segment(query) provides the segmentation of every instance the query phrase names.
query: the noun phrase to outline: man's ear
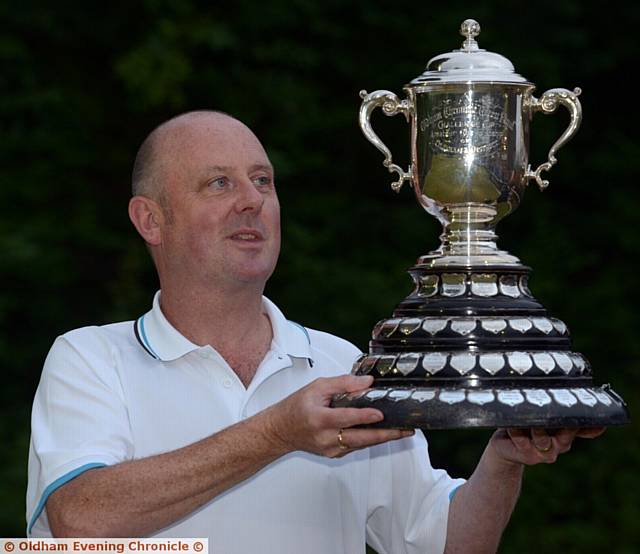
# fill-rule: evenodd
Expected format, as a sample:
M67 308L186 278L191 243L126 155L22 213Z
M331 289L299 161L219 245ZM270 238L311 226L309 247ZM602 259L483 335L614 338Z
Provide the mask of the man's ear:
M161 208L158 203L151 199L143 196L135 196L130 199L128 210L130 219L138 232L147 243L152 246L158 246L161 242L161 226L164 221L164 216Z

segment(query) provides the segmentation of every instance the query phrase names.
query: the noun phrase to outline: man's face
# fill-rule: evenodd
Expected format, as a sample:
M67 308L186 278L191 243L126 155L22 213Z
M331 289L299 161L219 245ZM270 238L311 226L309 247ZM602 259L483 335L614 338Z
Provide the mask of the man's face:
M273 169L263 147L253 133L241 123L225 116L208 114L192 118L169 132L161 145L163 155L160 170L164 182L163 203L165 216L162 228L159 262L167 272L185 282L226 287L250 284L263 285L274 270L280 247L280 225L279 204L274 185Z

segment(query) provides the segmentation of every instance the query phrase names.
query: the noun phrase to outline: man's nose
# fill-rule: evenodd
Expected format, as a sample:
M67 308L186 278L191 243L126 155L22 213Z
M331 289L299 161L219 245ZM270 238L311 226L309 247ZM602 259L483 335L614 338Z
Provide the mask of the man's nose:
M245 178L237 189L238 193L236 201L236 210L239 212L246 211L259 210L262 206L264 202L264 195L259 191L251 180Z

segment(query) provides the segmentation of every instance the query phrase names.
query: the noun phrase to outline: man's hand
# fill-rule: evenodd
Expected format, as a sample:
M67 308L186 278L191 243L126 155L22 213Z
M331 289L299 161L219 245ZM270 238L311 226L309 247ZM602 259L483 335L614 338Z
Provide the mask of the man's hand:
M540 429L500 429L495 432L489 443L489 448L493 448L496 455L503 460L514 463L528 465L534 465L540 463L554 463L559 455L569 451L575 437L586 438L595 438L604 432L606 428L579 428L550 430Z
M338 393L355 392L367 389L373 383L373 377L347 375L338 377L318 379L268 409L268 430L272 437L287 451L301 450L329 457L340 457L352 451L412 435L413 430L383 429L353 429L354 426L379 422L383 419L383 414L378 410L370 408L331 408L330 403L333 396Z

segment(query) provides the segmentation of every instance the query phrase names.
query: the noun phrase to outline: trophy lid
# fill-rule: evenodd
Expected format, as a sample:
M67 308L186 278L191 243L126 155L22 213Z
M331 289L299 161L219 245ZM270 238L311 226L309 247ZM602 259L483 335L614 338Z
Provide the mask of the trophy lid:
M515 72L513 64L502 55L479 48L478 43L474 38L480 34L480 26L478 22L472 19L467 19L461 25L460 32L465 38L461 49L439 55L431 59L427 64L426 71L418 77L411 81L409 85L421 85L433 83L458 83L481 82L531 84L523 77Z

